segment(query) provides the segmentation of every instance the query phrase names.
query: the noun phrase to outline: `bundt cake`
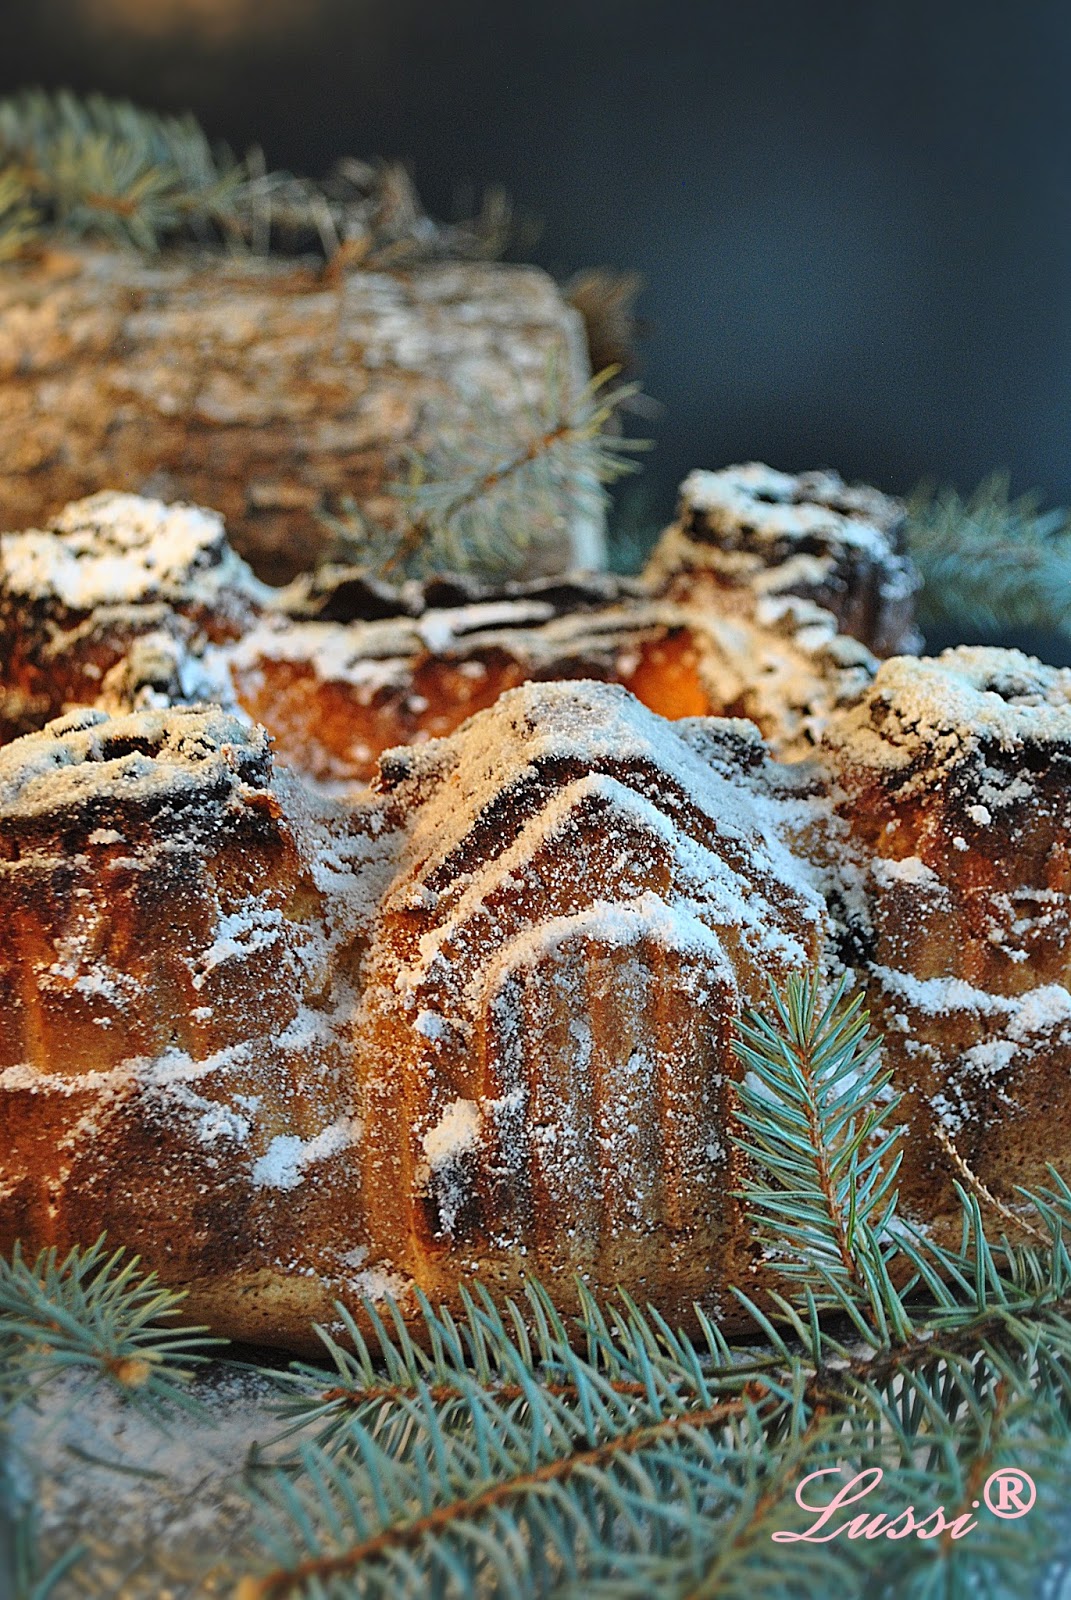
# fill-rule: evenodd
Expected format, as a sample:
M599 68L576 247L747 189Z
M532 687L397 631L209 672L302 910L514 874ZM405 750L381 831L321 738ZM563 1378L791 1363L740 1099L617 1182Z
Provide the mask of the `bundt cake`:
M790 476L757 462L716 472L696 470L682 484L678 519L664 533L647 569L650 577L661 580L671 593L747 589L765 597L797 596L832 612L844 632L867 643L880 657L911 650L921 645L913 624L913 600L921 580L903 550L904 505L867 486L847 486L835 472L819 471Z
M221 519L213 512L190 506L165 507L160 502L123 494L100 494L67 507L47 530L0 536L0 741L30 730L74 706L214 697L200 665L220 643L242 637L273 596L229 546Z
M935 659L877 658L804 592L788 512L823 546L824 582L843 582L842 615L890 617L876 574L884 537L890 584L907 583L887 502L811 477L766 502L767 468L732 469L785 524L765 564L670 571L668 535L646 580L549 579L497 593L447 582L392 591L354 572L323 573L273 593L237 562L211 514L107 495L68 509L52 532L5 537L1 594L8 731L49 718L0 749L0 1245L71 1244L109 1231L190 1292L189 1311L230 1336L302 1350L313 1321L391 1294L406 1315L418 1289L453 1306L472 1274L511 1287L533 1270L568 1304L578 1276L597 1288L621 1284L681 1322L697 1303L732 1317L731 1284L761 1294L767 1279L735 1195L744 1174L731 1134L732 1020L775 979L815 966L865 985L908 1124L902 1194L907 1212L942 1235L965 1167L1013 1209L1016 1189L1071 1147L1065 1078L1071 1059L1071 676L1009 651L958 649ZM868 522L866 567L839 563L835 518ZM702 526L709 549L749 540L721 511Z
M952 1140L959 1155L995 1193L1014 1198L1017 1184L1044 1184L1046 1160L1057 1160L1071 1141L1071 837L1071 671L1047 668L1015 651L962 647L932 659L895 658L884 663L860 704L826 727L824 738L834 809L846 825L844 851L857 865L865 915L869 1004L905 1098L911 1136L905 1141L904 1184L932 1226L959 1213L951 1179L961 1177L935 1144L935 1134Z

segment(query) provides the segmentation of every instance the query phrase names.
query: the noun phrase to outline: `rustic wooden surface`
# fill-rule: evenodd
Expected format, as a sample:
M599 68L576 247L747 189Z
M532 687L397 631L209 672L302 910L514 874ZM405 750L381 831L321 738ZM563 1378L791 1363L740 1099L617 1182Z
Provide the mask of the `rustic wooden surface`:
M438 419L491 406L499 418L518 417L543 393L552 354L572 391L588 378L588 360L581 321L548 276L534 268L489 263L439 264L401 273L351 271L335 278L294 261L190 256L154 259L89 247L58 250L0 267L0 530L36 526L71 500L107 487L193 500L223 512L233 543L269 581L282 581L327 551L331 539L320 517L350 495L363 510L388 523L397 512L386 492L410 446L424 446ZM533 574L600 562L602 530L586 496L567 487L560 512L535 533L527 570Z

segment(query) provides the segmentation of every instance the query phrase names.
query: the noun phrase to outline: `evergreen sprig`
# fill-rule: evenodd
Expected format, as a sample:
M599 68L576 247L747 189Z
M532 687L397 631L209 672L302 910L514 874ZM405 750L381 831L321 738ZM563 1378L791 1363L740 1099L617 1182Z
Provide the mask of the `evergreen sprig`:
M17 1244L10 1262L0 1260L0 1400L25 1402L38 1387L75 1368L89 1380L104 1379L117 1386L138 1407L154 1415L190 1403L184 1387L192 1365L206 1359L204 1348L220 1344L202 1328L166 1328L179 1313L186 1294L162 1286L154 1273L144 1273L136 1256L128 1257L122 1248L108 1252L103 1237L88 1249L71 1251L61 1259L52 1247L28 1262Z
M775 1316L754 1312L763 1347L730 1347L710 1322L698 1346L625 1298L609 1312L588 1295L571 1327L551 1312L544 1292L532 1287L522 1307L471 1298L462 1325L422 1304L426 1351L401 1323L377 1323L378 1353L356 1340L355 1356L335 1345L333 1383L309 1365L294 1369L309 1421L321 1431L258 1486L265 1551L275 1565L244 1583L241 1600L276 1600L280 1596L570 1594L582 1587L608 1595L777 1593L856 1592L864 1574L880 1595L955 1592L963 1572L993 1592L1043 1558L1045 1541L984 1520L970 1542L774 1546L771 1531L799 1531L812 1520L793 1501L795 1486L809 1473L827 1469L835 1483L879 1467L885 1477L872 1516L915 1504L919 1523L944 1505L946 1522L972 1517L984 1481L1002 1464L1032 1471L1048 1515L1067 1473L1069 1312L1066 1251L1053 1238L1053 1256L992 1250L972 1196L964 1195L966 1236L958 1252L908 1240L916 1281L886 1314L900 1335L861 1341L853 1324L840 1336L817 1318L812 1297L782 1301ZM1066 1192L1036 1202L1062 1232L1071 1216ZM302 1409L296 1394L287 1405L291 1427Z
M556 360L550 357L537 400L506 418L488 402L477 403L472 410L452 406L426 418L424 432L434 443L410 454L404 475L389 490L400 511L398 526L375 525L352 501L324 521L336 539L335 557L385 579L418 578L444 572L508 576L521 569L526 553L541 532L557 528L565 515L578 522L595 516L606 499L605 485L638 470L635 454L650 448L650 441L623 436L610 425L622 404L638 391L636 384L615 384L615 368L599 373L575 394Z
M477 216L452 224L436 223L425 214L404 166L343 159L324 183L269 169L257 148L240 160L223 144L213 145L192 115L168 116L97 94L83 99L67 91L28 89L0 101L0 260L13 257L37 238L94 236L151 253L167 242L223 243L263 252L320 250L336 271L348 266L389 267L436 259L484 259L500 255L514 234L508 201L499 190L489 191Z
M895 1180L902 1155L895 1150L899 1129L887 1126L900 1098L887 1092L891 1074L880 1066L880 1039L867 1039L868 1017L860 994L845 1002L846 975L824 1007L820 1004L818 975L789 978L784 997L771 987L771 1017L750 1010L738 1023L734 1049L749 1073L738 1087L738 1120L748 1137L735 1141L755 1161L756 1173L743 1188L757 1236L782 1275L813 1283L817 1274L837 1282L837 1299L847 1289L867 1301L881 1300L883 1265L891 1247L882 1243L896 1208Z
M40 1487L34 1461L24 1460L14 1444L9 1426L15 1407L37 1407L45 1388L73 1375L82 1380L68 1386L64 1411L83 1403L95 1383L106 1382L151 1422L165 1428L178 1413L206 1415L185 1389L194 1366L206 1359L206 1347L221 1344L202 1328L167 1328L179 1313L186 1294L166 1288L122 1249L107 1251L103 1237L89 1248L72 1250L61 1258L53 1247L28 1262L17 1243L10 1261L0 1259L0 1592L11 1592L17 1600L48 1600L83 1558L83 1547L75 1540L43 1570L36 1535L36 1497Z
M919 625L985 639L1002 640L1012 630L1071 639L1071 522L1065 510L1043 511L1035 493L1011 498L1007 476L994 473L966 498L950 487L919 491L909 504L907 547L925 577L919 601Z
M0 102L0 170L9 185L18 185L24 206L32 207L40 222L69 235L95 234L148 251L180 232L204 239L215 230L235 227L235 205L246 176L243 169L223 147L214 152L193 117L168 117L94 94L83 100L66 91L26 90Z

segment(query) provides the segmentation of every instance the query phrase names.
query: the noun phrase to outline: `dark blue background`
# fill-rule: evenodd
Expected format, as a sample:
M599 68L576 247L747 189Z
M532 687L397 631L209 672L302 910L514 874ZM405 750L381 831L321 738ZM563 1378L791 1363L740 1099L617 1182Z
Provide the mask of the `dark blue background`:
M1071 501L1071 14L1066 5L869 4L771 0L552 0L494 5L487 0L246 0L245 21L204 23L206 0L41 0L5 13L0 91L28 82L106 88L164 108L192 107L210 129L240 147L259 139L271 163L319 173L341 152L406 156L430 209L450 214L458 189L499 182L544 223L535 258L560 274L594 262L640 269L647 279L646 387L665 404L650 470L656 517L670 508L674 484L689 466L759 456L789 469L824 463L898 491L930 473L968 488L994 467L1009 468L1015 488L1040 487L1049 499Z

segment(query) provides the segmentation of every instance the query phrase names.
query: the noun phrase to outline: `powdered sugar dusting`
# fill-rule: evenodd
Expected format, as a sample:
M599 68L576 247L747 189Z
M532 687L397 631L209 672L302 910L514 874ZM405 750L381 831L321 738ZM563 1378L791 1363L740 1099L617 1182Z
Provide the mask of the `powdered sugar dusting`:
M895 970L875 964L871 969L886 989L908 1001L917 1011L938 1016L960 1011L972 1011L982 1015L1005 1016L1012 1014L1016 1008L1016 1002L1008 997L988 993L955 976L921 979L908 972Z
M146 711L111 719L104 711L84 710L54 721L40 733L30 734L0 749L0 817L42 815L90 805L91 797L110 794L118 800L163 799L168 793L191 795L232 789L244 779L264 783L270 774L269 742L265 731L213 706ZM103 843L100 829L93 829L90 842Z
M353 1118L343 1118L323 1129L311 1139L303 1140L295 1135L277 1135L273 1137L265 1154L258 1159L252 1170L253 1186L287 1190L300 1186L308 1168L333 1156L357 1142L361 1132L360 1120Z
M712 530L722 536L723 544L729 546L744 528L749 540L772 543L794 542L824 537L834 542L855 545L880 558L889 552L886 531L856 508L800 499L800 479L755 462L716 471L694 470L681 485L681 500L688 509L704 513L711 521ZM844 485L829 474L831 494L845 494ZM822 474L813 474L803 482L815 481L818 494Z
M902 768L921 761L937 767L962 758L965 752L987 748L1014 754L1028 745L1071 743L1071 669L1050 668L1016 650L960 646L934 658L894 658L882 664L872 687L859 706L829 727L828 742L847 757L875 767ZM999 786L973 807L975 823L985 827L992 806L1009 800L1006 786Z
M1071 1028L1071 993L1063 986L1047 985L1027 992L1019 1001L1016 1013L1008 1027L1008 1036L1017 1041L1025 1040L1036 1034L1049 1029L1062 1028Z
M421 1142L427 1160L433 1171L473 1151L477 1148L480 1126L480 1111L475 1101L459 1098L450 1102L434 1126L423 1135Z

